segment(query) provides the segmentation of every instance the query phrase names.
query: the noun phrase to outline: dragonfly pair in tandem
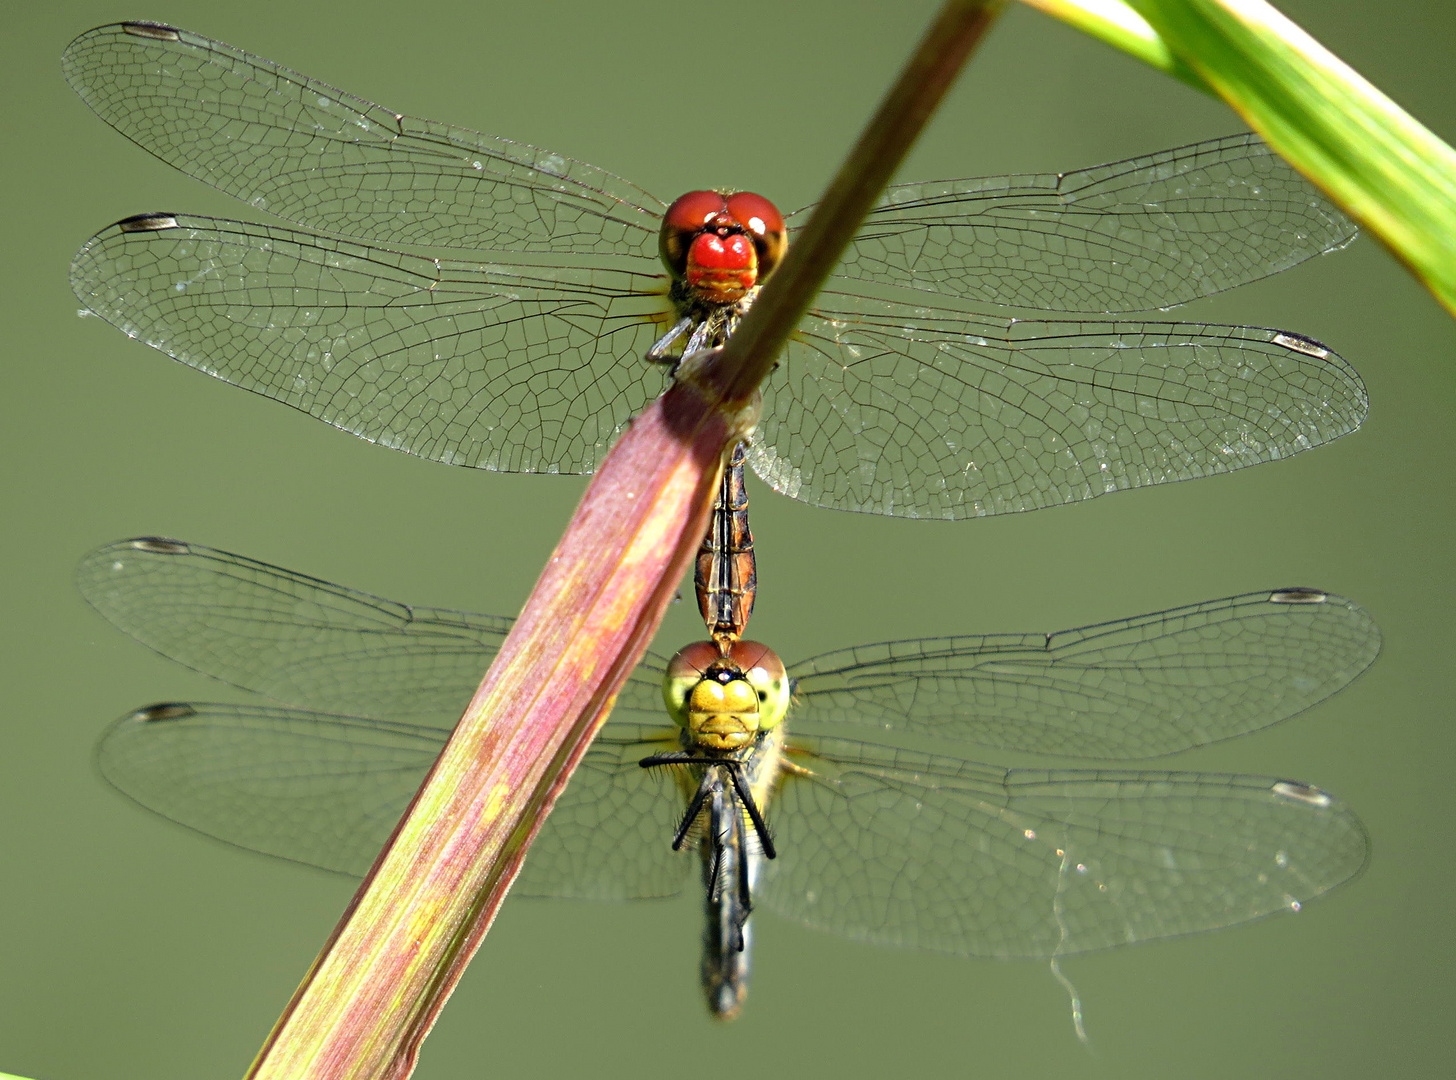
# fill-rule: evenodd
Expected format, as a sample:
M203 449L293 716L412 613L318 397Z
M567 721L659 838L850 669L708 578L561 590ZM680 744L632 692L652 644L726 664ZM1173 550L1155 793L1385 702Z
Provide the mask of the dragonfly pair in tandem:
M634 677L529 858L518 889L542 895L652 896L677 891L686 870L664 837L703 850L710 915L704 966L711 1007L726 1016L742 1003L750 897L850 936L969 954L1052 956L1220 926L1300 904L1359 870L1367 845L1358 821L1330 795L1296 781L1175 773L999 769L913 746L922 734L1017 750L1118 759L1154 756L1259 729L1338 689L1374 657L1376 632L1356 606L1308 589L1253 594L1062 634L892 642L819 657L787 674L769 650L737 640L750 591L719 588L714 638ZM631 414L666 383L660 360L723 341L782 252L793 216L748 193L691 192L668 207L607 172L531 147L399 115L216 42L171 27L130 22L89 31L66 50L66 76L99 115L166 162L316 233L158 213L126 219L89 241L72 264L73 287L90 309L176 358L380 443L450 463L520 471L588 472ZM1326 347L1295 333L1247 327L1020 318L974 305L1105 313L1176 305L1277 271L1350 241L1354 228L1252 136L1236 136L1075 173L950 181L891 188L838 270L849 289L823 293L771 378L762 425L738 455L779 491L826 506L914 516L962 517L1044 506L1279 458L1355 429L1366 409L1359 377ZM82 568L83 589L109 618L167 655L285 703L285 708L167 705L139 711L109 734L101 752L106 775L147 806L242 845L347 872L368 866L505 629L505 620L405 607L200 546L137 540L100 551ZM717 583L747 580L724 513L716 546L702 556ZM767 863L769 801L785 859ZM689 808L660 789L673 765ZM792 739L781 720L795 687L799 705ZM660 673L678 729L660 722ZM843 738L858 723L876 742Z

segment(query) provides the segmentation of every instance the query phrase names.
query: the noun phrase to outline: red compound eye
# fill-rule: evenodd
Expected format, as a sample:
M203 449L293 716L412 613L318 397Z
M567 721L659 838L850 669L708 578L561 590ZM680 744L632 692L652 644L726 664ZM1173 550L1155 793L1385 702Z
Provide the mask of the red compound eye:
M733 218L753 235L761 237L770 232L785 232L785 226L782 217L775 206L765 197L749 192L738 192L728 196L726 203L727 210Z
M673 202L664 216L660 232L660 251L664 264L673 275L680 277L685 273L688 248L694 238L715 216L728 212L724 198L719 192L703 190L688 192Z
M766 277L780 262L787 246L787 231L782 216L772 202L762 196L749 192L738 192L727 197L726 203L727 211L753 238L758 251L760 280Z
M707 668L720 660L720 654L717 646L713 642L705 641L688 645L672 657L666 669L666 674L669 679L700 679Z
M707 224L710 219L728 208L724 197L715 190L690 191L674 201L664 215L664 225L683 231L695 232Z
M745 672L761 668L770 678L782 680L787 677L784 665L775 652L763 644L748 640L739 640L731 646L728 659Z

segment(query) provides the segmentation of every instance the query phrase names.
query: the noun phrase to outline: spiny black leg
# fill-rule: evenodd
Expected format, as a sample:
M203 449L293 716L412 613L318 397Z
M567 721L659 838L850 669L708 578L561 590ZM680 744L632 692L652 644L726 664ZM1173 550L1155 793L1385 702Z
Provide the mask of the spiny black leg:
M672 850L680 850L687 837L693 823L700 814L705 803L711 792L711 773L706 773L703 778L698 790L682 818L678 829L672 842ZM639 766L644 769L663 766L701 764L710 765L719 763L719 759L695 758L682 751L672 751L647 757L638 761Z
M717 760L690 756L684 751L670 751L640 759L638 763L642 769L673 765L696 764L705 764Z
M734 759L694 757L680 751L651 756L638 762L641 767L646 768L669 764L684 765L695 764L720 767L727 770L740 800L753 825L766 858L772 859L776 857L776 849L766 823L742 773L742 763ZM695 806L701 807L701 793L695 800Z
M723 848L721 842L721 837L715 837L715 842L712 848L712 855L710 867L710 887L708 895L710 899L717 900L721 895L721 888L722 864Z
M698 756L693 756L684 751L673 751L655 755L639 760L639 767L648 768L672 765L690 765L694 764L709 765L718 765L724 763L724 759Z
M776 857L776 851L765 821L747 784L738 762L734 761L729 771L738 797L748 815L760 842L765 858L772 859Z
M681 821L671 846L674 851L680 850L694 822L701 812L704 805L711 793L711 774L705 774L695 795Z
M734 947L736 952L743 952L746 947L746 936L743 930L752 909L749 862L747 854L742 818L735 812L731 827L734 831L737 857L739 904L734 930L735 938Z

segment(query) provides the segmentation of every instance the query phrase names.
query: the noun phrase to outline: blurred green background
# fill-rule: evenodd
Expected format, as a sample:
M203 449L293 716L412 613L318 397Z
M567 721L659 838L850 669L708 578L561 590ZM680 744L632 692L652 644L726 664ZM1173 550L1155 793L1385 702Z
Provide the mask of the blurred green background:
M111 220L148 209L258 216L151 159L96 120L62 82L58 54L76 33L116 18L159 18L219 38L400 110L527 141L606 167L667 198L691 187L738 186L766 193L787 209L811 202L933 10L932 3L440 3L163 3L142 11L76 1L11 9L3 42L5 201L13 213L0 261L3 338L3 715L0 719L0 1069L46 1080L239 1076L352 892L353 882L217 845L142 812L106 787L91 766L91 744L110 719L152 700L225 697L228 691L150 654L92 615L70 583L77 558L102 542L148 532L203 542L409 602L514 613L581 492L583 480L471 473L394 454L189 370L77 313L65 276L72 251ZM420 1077L676 1076L709 1068L800 1076L1164 1077L1450 1075L1453 960L1451 551L1455 334L1452 323L1375 243L1363 239L1347 251L1178 314L1288 328L1320 338L1351 360L1367 380L1373 411L1364 431L1304 456L1225 477L1117 495L1079 506L961 524L897 521L811 509L752 486L763 585L753 631L789 660L855 642L956 632L1051 630L1264 587L1310 584L1354 597L1375 613L1386 649L1373 671L1337 699L1275 730L1173 759L1170 766L1294 776L1339 792L1367 822L1375 852L1366 875L1293 918L1065 961L1084 1001L1094 1053L1073 1039L1066 996L1043 964L980 962L861 946L759 914L756 981L744 1019L726 1028L707 1019L695 985L697 898L633 905L509 902L423 1053ZM985 45L902 173L903 180L1081 167L1242 129L1227 109L1031 12L1015 7ZM1435 130L1456 137L1449 53L1456 13L1444 0L1382 8L1356 0L1297 0L1283 8ZM690 601L674 609L658 645L666 652L701 632Z

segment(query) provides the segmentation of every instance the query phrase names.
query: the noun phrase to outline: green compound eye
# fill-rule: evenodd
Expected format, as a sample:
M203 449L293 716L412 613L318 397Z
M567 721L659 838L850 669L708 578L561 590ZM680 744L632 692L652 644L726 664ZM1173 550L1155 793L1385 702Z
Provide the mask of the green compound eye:
M764 730L772 728L784 718L791 702L790 685L784 665L776 653L757 642L739 641L731 648L729 658L740 666L747 680L757 691L760 704L759 729Z
M703 641L688 645L672 657L665 670L662 688L664 703L668 712L680 727L687 727L688 703L693 690L704 677L709 667L721 661L719 650L713 642Z

